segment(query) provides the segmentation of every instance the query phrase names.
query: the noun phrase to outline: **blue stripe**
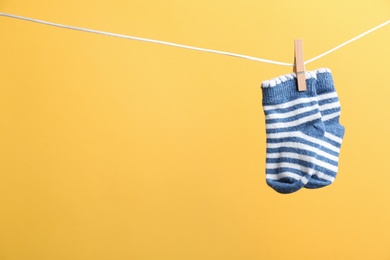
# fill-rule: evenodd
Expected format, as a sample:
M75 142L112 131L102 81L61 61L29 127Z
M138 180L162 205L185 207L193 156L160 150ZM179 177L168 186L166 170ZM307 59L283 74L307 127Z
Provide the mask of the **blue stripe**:
M338 97L333 97L335 98L330 98L318 101L318 103L320 106L330 103L338 102L339 101Z
M334 172L326 168L316 165L315 168L314 174L315 172L316 174L316 170L317 171L327 174L325 175L328 175L332 177L336 177L337 172Z
M309 183L312 183L318 181L324 182L331 183L331 181L324 179L316 175L313 175L309 181ZM325 174L327 175L334 178L337 176L335 175L329 174ZM320 184L319 182L318 184Z
M334 113L341 111L340 107L337 108L329 109L321 111L322 116L328 115Z
M315 158L317 157L317 153L302 149L294 148L280 147L282 148L267 148L266 151L267 153L271 153L276 154L283 152L287 152L294 153L302 155L311 156Z
M307 188L312 188L310 189L317 188L321 188L331 184L332 182L328 180L326 180L319 178L314 178L317 176L313 176L310 180L305 186Z
M336 147L339 148L341 147L341 144L328 138L324 136L323 140L329 144L331 144L331 145ZM341 138L340 135L339 138Z
M290 177L284 177L276 180L270 179L267 178L268 181L270 181L282 183L294 183L298 181L298 180L295 179Z
M323 129L323 126L319 125L321 121L320 122L320 118L312 120L311 120L295 126L282 128L278 128L270 129L266 128L266 132L267 134L272 133L278 133L287 132L298 131L304 129L310 129L317 124L317 129ZM307 134L307 135L315 137L315 135L309 134ZM319 130L315 130L315 132L317 131L321 131Z
M282 157L278 158L266 158L266 164L269 163L279 163L284 162L291 163L302 166L309 168L313 168L314 167L314 163L315 159L313 159L313 162L309 162L297 159L285 157ZM266 166L267 168L267 165Z
M339 155L339 153L329 149L324 146L322 146L320 147L321 151L322 151L327 153L338 157Z
M317 160L328 163L329 164L333 165L337 167L338 166L338 162L336 161L331 160L323 156L319 155L317 156Z

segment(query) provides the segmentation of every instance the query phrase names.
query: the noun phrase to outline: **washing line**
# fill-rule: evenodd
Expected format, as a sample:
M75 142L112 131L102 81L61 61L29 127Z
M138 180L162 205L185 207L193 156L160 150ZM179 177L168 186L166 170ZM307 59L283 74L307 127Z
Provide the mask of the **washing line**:
M240 54L216 50L185 45L171 42L152 39L133 36L126 35L103 31L73 26L46 21L17 15L0 12L0 16L36 23L57 27L67 29L90 33L120 38L153 43L165 45L175 47L205 52L224 55L256 61L265 63L278 65L285 66L293 66L293 64L284 62L261 58ZM390 24L390 20L385 22L346 41L327 51L308 60L303 63L308 64L329 54L379 29L389 24Z

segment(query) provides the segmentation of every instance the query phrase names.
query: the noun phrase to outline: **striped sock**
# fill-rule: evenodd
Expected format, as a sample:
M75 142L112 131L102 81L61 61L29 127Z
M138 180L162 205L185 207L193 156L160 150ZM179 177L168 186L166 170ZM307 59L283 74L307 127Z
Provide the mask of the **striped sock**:
M263 103L263 107L266 119L267 150L266 161L266 181L269 186L280 193L290 193L295 192L306 185L314 172L315 164L325 131L318 105L316 93L316 72L306 72L306 78L307 90L302 92L297 91L297 85L294 73L279 77L262 83Z
M335 179L338 169L338 164L340 148L345 130L343 126L339 123L339 119L341 110L339 100L334 85L332 75L329 69L319 69L317 72L316 88L318 101L319 106L325 128L325 133L320 153L317 158L314 174L307 184L304 186L307 188L320 188L331 184Z

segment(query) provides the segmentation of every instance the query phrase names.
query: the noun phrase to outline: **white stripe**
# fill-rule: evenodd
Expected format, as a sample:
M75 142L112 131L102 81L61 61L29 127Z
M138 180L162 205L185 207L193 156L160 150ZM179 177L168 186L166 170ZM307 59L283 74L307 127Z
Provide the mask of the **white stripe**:
M330 160L332 160L336 162L338 161L338 157L325 152L315 147L297 142L283 142L279 143L267 143L267 148L293 148L305 150L313 152Z
M278 163L266 163L266 168L269 169L286 168L290 168L294 169L299 170L306 173L311 174L311 172L314 170L311 168L309 168L298 164L286 162L282 162Z
M277 174L266 174L266 178L270 180L278 180L284 178L292 178L297 180L302 179L302 178L303 177L298 174L290 172L284 171L286 172L281 172Z
M266 125L266 129L271 129L284 128L291 127L299 125L316 120L321 118L321 117L320 113L316 113L316 114L300 118L296 120L288 122L272 123L267 123Z
M291 101L276 105L267 105L263 106L264 111L278 109L284 109L298 104L307 103L315 101L317 101L317 99L316 97L312 97L310 98L299 98Z
M281 152L279 153L274 153L276 154L271 153L267 153L266 158L287 158L296 159L308 162L317 165L335 172L337 172L338 167L330 164L326 162L319 160L318 160L314 157L306 155L304 155L288 152Z
M337 101L335 102L329 103L322 105L319 106L319 108L321 112L327 110L336 108L340 108L340 104L339 101Z
M340 144L342 143L343 139L330 133L326 132L325 133L325 137Z
M309 181L308 178L305 176L303 177L297 174L290 172L285 171L277 174L266 174L266 179L273 180L278 180L284 178L292 178L296 180L300 180L305 186Z
M317 100L320 101L327 99L335 98L337 97L337 93L335 92L330 92L332 93L322 94L317 96Z
M282 119L294 116L296 116L303 113L317 109L318 109L318 105L317 103L311 106L301 108L291 111L284 113L274 113L266 115L266 119Z
M337 117L341 115L341 113L342 112L338 111L337 112L323 116L322 119L323 123L324 122Z
M328 68L319 68L321 69L317 69L316 72L317 74L322 73L331 73L331 70Z
M320 160L316 160L315 163L316 166L319 166L327 169L331 171L336 172L338 171L338 166L335 166L328 163L324 162Z
M299 131L294 131L292 132L272 133L266 134L267 138L273 139L288 138L294 137L301 138L313 143L319 144L326 148L335 152L338 153L340 152L340 149L326 142L324 142L320 139L315 138L307 135Z
M310 180L306 177L308 176L304 176L301 180L304 185L306 185L309 181Z

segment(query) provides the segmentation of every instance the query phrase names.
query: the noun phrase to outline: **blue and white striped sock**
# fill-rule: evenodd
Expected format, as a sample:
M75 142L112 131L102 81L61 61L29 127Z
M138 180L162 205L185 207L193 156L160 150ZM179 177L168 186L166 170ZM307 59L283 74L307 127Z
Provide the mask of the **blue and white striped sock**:
M314 174L307 184L306 183L305 188L320 188L328 185L334 182L338 169L339 154L342 141L346 129L339 123L339 120L341 109L337 93L336 92L331 72L329 69L319 69L317 72L317 78L316 85L317 97L320 111L322 115L322 120L325 127L325 133L321 149L317 158Z
M325 128L321 118L316 93L316 72L306 72L306 78L307 90L302 92L297 91L297 85L294 73L279 77L262 83L263 103L263 107L266 119L267 150L266 161L266 180L267 184L279 193L291 193L297 191L309 182L309 180L314 172L314 168L325 132Z

